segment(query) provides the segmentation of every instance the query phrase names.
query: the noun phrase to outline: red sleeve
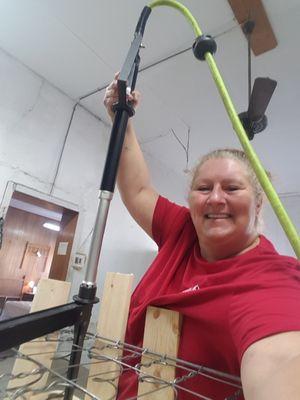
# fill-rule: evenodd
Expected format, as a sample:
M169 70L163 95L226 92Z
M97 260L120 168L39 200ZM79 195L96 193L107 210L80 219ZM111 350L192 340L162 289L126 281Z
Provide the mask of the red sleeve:
M187 214L189 214L189 210L185 207L178 205L159 195L154 212L152 224L152 229L153 237L159 248L162 246L172 230L176 231L178 227L181 227L184 220L186 220Z
M278 263L271 265L263 271L254 272L250 275L246 290L234 294L231 306L230 318L231 330L240 361L245 350L253 343L265 337L282 332L295 331L300 331L300 264L295 260L295 262L282 264Z

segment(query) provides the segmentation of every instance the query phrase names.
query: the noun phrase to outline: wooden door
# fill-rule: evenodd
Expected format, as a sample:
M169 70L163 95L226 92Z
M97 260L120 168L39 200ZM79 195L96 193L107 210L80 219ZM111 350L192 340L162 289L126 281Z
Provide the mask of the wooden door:
M61 222L60 223L60 231L57 237L54 253L50 270L49 275L49 279L61 280L65 280L67 275L70 257L76 227L78 218L78 212L73 211L68 209L64 209Z
M36 285L38 281L45 271L48 257L50 250L50 246L27 242L26 245L23 258L20 267L22 273L25 277L26 281L34 281Z

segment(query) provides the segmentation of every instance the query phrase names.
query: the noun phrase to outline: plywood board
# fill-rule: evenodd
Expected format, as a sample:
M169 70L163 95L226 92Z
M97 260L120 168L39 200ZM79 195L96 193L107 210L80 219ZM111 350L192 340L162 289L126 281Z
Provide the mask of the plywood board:
M97 327L97 334L103 337L116 341L124 341L127 321L133 280L133 275L131 275L109 272L106 277ZM118 383L118 378L120 370L117 364L113 362L102 362L93 358L90 369L87 390L103 400L110 399L116 394L116 390ZM111 358L116 358L122 356L122 351L117 348L108 348L106 341L96 340L95 347L97 349L97 355ZM101 382L100 379L111 381L109 382ZM89 400L88 395L84 399Z
M148 307L147 311L144 334L143 347L148 349L155 353L168 356L176 359L178 350L180 335L181 320L179 312L153 307ZM154 382L140 381L138 389L138 395L143 395L143 399L148 400L174 400L174 391L165 384L153 381ZM157 363L151 365L142 367L141 370L145 375L154 376L166 382L172 382L175 377L175 367ZM151 364L151 361L160 359L157 357L151 357L144 355L140 363ZM144 394L148 392L153 392L150 394Z

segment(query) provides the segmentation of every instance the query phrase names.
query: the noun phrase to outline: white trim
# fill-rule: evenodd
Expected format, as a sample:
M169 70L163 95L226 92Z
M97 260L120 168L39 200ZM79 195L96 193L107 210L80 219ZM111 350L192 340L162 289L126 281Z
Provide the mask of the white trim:
M0 206L0 217L3 217L5 219L7 212L11 202L14 191L17 191L26 194L44 201L46 201L54 204L71 210L79 213L79 206L76 204L53 196L19 183L12 181L7 181L7 182L2 198Z
M73 211L79 212L79 206L76 204L50 195L37 190L19 183L13 182L15 184L14 191L18 191L23 193L45 201L50 202L59 206L64 207Z
M58 212L51 210L46 209L42 207L13 198L12 198L9 206L12 207L31 213L60 222L62 218L62 212Z
M15 191L16 183L12 181L7 181L7 182L2 198L0 208L0 216L4 218L5 219L13 193Z

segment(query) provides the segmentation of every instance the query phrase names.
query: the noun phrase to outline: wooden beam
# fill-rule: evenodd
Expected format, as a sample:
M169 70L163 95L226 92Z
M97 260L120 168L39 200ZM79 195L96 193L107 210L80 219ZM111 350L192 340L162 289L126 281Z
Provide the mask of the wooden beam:
M30 312L36 312L67 303L69 297L70 287L70 283L48 279L43 279L39 281ZM52 358L57 348L57 341L46 341L45 338L40 338L23 344L20 347L20 352L30 356L50 369L52 362ZM12 372L14 374L18 374L22 372L30 372L38 367L35 363L22 359L17 359L14 365ZM22 387L37 379L37 375L27 377L9 380L7 388ZM34 389L45 387L49 374L46 372L38 382L29 386ZM43 400L47 398L48 394L39 394L33 395L30 393L21 396L25 399ZM56 333L50 335L58 336Z
M251 49L255 55L259 55L272 49L277 46L277 41L274 33L261 0L228 0L229 3L239 24L243 25L247 20L251 20L255 22L255 26L253 31L251 35Z
M146 348L156 353L169 356L176 359L178 350L180 335L181 320L179 312L153 307L148 307L146 318L143 344L143 348ZM149 400L174 400L174 392L171 387L162 388L164 384L146 382L140 381L138 388L138 395L143 395L142 399ZM165 381L170 382L174 380L175 376L175 368L176 367L153 363L150 367L142 367L141 371L148 375L152 375ZM143 355L141 363L147 363L156 358ZM155 391L147 395L145 393Z
M134 276L125 274L108 272L106 276L97 327L97 334L103 337L116 341L124 341L128 315L133 280ZM91 364L87 386L87 390L102 399L112 399L116 392L120 370L117 364L113 362L102 362L94 358ZM115 348L110 348L106 347L109 343L100 340L96 340L95 345L95 351L96 355L112 358L122 357L122 350ZM110 378L110 383L106 382L99 382L100 379L106 380ZM91 399L87 394L85 400Z

